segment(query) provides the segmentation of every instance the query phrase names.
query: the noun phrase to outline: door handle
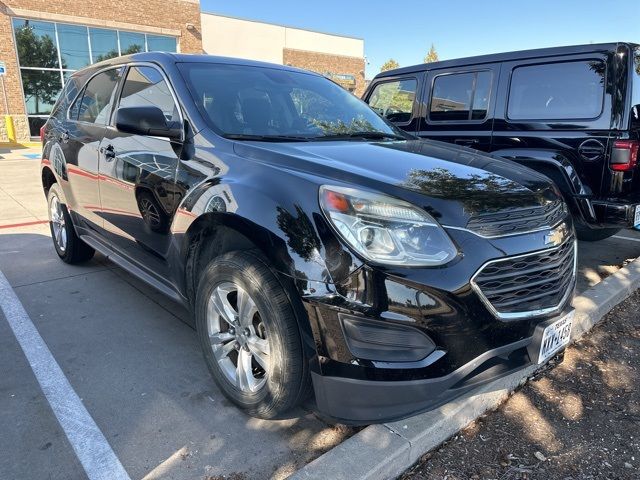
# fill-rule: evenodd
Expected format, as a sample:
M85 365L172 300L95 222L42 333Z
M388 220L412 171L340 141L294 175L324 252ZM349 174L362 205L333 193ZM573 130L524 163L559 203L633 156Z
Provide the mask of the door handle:
M106 160L109 161L114 159L116 155L115 156L115 151L113 145L110 144L105 147L100 147L99 151L102 155L103 154Z
M454 143L458 145L467 146L478 144L480 142L476 139L456 139L455 138Z
M65 131L61 133L59 138L60 142L65 143L67 143L69 140L69 135L68 131Z

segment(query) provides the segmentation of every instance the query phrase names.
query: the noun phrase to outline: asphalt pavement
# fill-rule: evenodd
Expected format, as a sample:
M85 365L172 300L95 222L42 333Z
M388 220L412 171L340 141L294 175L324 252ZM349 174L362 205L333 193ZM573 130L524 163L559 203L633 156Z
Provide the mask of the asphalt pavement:
M242 414L223 397L211 380L201 355L195 332L184 322L188 313L99 255L84 266L69 266L59 260L54 251L46 222L46 204L39 184L39 160L27 157L0 153L0 269L55 361L131 479L165 479L218 478L235 475L239 479L282 478L340 442L350 431L325 424L304 408L294 411L288 420L260 421ZM82 479L87 476L34 373L34 365L30 364L5 318L0 311L0 478ZM640 255L640 232L626 231L601 242L579 244L579 292L614 272L624 261Z

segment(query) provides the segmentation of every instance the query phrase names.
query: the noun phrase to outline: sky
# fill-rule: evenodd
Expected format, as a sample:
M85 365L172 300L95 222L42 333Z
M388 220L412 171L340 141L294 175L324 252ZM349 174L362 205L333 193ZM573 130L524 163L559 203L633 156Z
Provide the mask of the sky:
M393 57L402 67L420 63L433 43L441 60L493 53L543 47L615 41L628 41L640 43L640 0L620 0L608 2L604 0L463 0L415 1L371 0L358 2L351 0L201 0L202 11L363 38L367 62L366 79L375 76L384 62Z

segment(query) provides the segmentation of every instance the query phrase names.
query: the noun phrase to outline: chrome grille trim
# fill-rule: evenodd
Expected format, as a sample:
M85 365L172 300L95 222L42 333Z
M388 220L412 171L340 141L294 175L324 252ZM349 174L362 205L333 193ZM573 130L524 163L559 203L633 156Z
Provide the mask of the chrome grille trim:
M574 291L576 281L577 259L577 242L573 235L561 245L551 248L520 255L491 260L482 265L471 279L471 286L482 302L497 319L505 320L526 319L560 312ZM530 284L524 282L520 285L514 285L499 289L498 294L505 294L514 293L514 300L507 300L502 302L503 307L494 305L496 285L493 292L488 292L489 296L494 299L494 304L485 292L491 289L491 285L485 284L494 280L504 282L517 280L517 276L539 274L539 279ZM543 265L524 270L512 267L520 259L526 260L536 257L544 257L566 248L570 247L558 260L550 265ZM555 295L562 293L560 300L552 305L530 310L512 311L508 307L522 303L531 302L546 296ZM515 294L521 288L531 288L550 282L546 275L556 275L557 292L541 290L530 297L524 297L518 298ZM511 264L511 270L505 274L498 272L487 278L481 278L484 273L493 266L501 263L507 265ZM570 272L568 278L564 277ZM506 302L507 308L503 308Z
M566 205L563 201L559 200L543 206L505 210L493 213L482 214L471 217L464 229L484 238L495 238L534 232L552 228L564 220L568 213Z

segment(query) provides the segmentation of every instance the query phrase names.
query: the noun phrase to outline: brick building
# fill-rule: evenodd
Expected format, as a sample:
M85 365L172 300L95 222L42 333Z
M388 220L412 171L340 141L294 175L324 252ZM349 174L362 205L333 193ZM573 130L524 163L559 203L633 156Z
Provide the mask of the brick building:
M364 69L364 43L362 39L324 33L200 12L200 0L0 0L0 61L6 65L6 74L0 78L4 88L0 95L0 143L10 140L4 116L10 115L17 142L26 141L37 136L68 76L74 71L92 63L123 54L154 50L199 53L246 58L290 65L315 71L332 79L358 96L365 90Z
M0 98L0 142L8 140L4 117L7 113L12 117L17 141L24 141L37 135L68 75L73 71L95 62L121 54L152 50L175 51L190 53L202 53L202 48L199 0L73 0L1 0L0 5L0 61L5 62L7 73L2 78L7 99Z
M294 66L318 72L332 79L358 96L364 92L365 86L364 72L365 68L364 51L364 40L357 38L312 31L308 30L203 12L201 17L203 50L209 54L252 59Z

